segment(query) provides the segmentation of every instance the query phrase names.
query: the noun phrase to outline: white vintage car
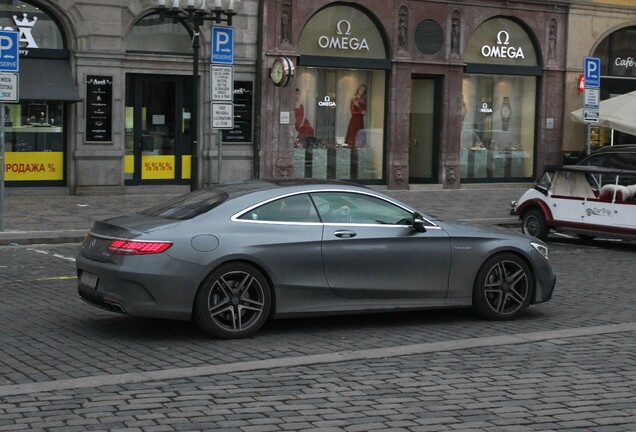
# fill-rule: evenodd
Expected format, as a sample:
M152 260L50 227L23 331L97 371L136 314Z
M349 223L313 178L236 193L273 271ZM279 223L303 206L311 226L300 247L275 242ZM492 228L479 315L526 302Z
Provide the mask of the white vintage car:
M546 238L550 230L571 232L583 238L591 238L599 236L636 239L636 171L602 167L577 165L577 166L548 167L534 187L523 194L519 200L511 203L511 214L520 216L522 223L522 229L525 234L542 239Z

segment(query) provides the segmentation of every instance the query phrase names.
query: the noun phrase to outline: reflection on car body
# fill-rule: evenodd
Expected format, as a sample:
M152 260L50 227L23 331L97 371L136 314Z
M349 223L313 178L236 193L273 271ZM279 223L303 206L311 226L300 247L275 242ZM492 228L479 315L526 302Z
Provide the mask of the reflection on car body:
M501 320L514 318L530 305L550 300L556 279L549 263L545 244L520 234L450 223L435 219L383 194L361 186L338 182L299 180L272 182L263 180L224 185L190 193L138 214L97 221L83 243L77 259L79 295L90 304L116 312L142 316L188 320L192 318L207 332L225 338L245 337L254 333L270 318L357 312L471 306L482 317Z

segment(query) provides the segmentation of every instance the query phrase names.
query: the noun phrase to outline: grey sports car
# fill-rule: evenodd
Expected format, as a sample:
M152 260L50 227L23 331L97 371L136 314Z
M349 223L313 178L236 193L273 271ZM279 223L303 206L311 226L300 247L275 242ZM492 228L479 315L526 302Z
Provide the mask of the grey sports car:
M532 304L549 301L557 280L548 260L548 248L541 241L515 233L445 222L429 216L374 190L348 183L291 180L287 181L251 181L205 189L187 194L137 214L97 221L83 243L77 259L79 294L88 303L111 311L141 316L188 320L193 318L203 330L220 338L238 338L252 335L270 318L325 314L472 306L478 315L495 320L512 319Z

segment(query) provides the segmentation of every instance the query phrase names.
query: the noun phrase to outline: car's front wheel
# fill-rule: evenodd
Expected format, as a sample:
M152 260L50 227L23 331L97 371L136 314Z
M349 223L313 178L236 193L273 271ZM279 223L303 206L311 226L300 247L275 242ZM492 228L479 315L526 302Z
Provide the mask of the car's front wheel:
M484 263L477 275L473 292L473 307L476 313L485 318L497 320L507 320L515 317L526 309L530 302L534 284L532 274L527 264L517 255L510 253L501 253L490 258Z
M205 331L220 338L241 338L250 336L262 327L268 316L271 305L271 294L269 284L261 272L249 264L241 263L229 263L220 267L210 274L197 294L194 313L195 321Z
M545 217L541 211L534 209L535 210L530 210L524 213L522 219L522 230L524 234L543 240L547 239L549 228L547 225Z

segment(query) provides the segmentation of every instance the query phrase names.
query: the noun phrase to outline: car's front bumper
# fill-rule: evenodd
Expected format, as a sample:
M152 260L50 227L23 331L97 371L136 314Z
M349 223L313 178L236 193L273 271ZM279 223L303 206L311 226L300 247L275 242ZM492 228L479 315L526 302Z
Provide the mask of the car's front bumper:
M547 259L534 250L529 251L533 264L535 283L535 290L533 299L530 304L537 304L550 300L556 285L556 275L548 259Z

